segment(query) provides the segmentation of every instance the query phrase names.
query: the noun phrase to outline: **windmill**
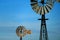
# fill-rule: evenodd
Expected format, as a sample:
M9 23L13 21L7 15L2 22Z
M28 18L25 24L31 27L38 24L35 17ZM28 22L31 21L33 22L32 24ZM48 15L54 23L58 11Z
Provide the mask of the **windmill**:
M46 20L49 20L45 18L45 14L50 13L48 12L52 9L54 2L53 0L31 0L31 6L34 11L38 14L41 15L41 19L37 19L40 20L41 20L41 24L40 35L40 39L38 40L48 40L48 34L46 24Z
M28 34L31 34L31 30L27 30L24 26L18 26L17 30L16 28L16 33L19 38L20 36L20 40L22 40L22 36L23 37Z

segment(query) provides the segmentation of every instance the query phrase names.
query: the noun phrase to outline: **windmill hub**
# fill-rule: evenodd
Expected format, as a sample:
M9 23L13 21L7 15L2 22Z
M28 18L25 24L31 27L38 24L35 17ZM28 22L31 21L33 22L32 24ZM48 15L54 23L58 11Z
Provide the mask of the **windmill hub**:
M38 0L38 6L46 6L46 0L45 1L43 0Z

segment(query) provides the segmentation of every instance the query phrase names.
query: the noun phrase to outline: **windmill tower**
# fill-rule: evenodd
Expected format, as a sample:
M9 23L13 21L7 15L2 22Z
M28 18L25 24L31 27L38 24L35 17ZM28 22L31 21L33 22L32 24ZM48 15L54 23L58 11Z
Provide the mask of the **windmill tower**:
M49 13L49 12L52 8L54 3L53 0L31 0L31 6L34 11L38 14L41 15L41 19L37 19L40 20L41 20L41 24L40 35L40 39L38 40L48 40L48 34L46 24L46 20L49 20L45 18L45 14Z

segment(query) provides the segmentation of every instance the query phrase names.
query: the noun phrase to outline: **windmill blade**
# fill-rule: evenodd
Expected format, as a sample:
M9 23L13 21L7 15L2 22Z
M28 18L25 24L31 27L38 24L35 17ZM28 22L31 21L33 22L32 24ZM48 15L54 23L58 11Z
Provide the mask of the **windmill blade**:
M39 6L38 7L37 5L35 10L37 14L39 10Z
M31 4L33 10L36 10L36 8L38 5L36 2L35 4Z
M44 5L44 9L45 13L49 13L48 12L45 6Z
M36 10L36 8L37 6L31 8L34 10Z
M52 3L47 3L49 4L46 4L45 8L44 6L45 13L47 13L52 9L53 5Z
M39 4L35 3L30 5L32 6L32 8L37 6Z
M33 6L37 4L38 3L31 3L31 6Z
M44 10L48 13L49 12L46 6L45 7L46 10Z
M48 6L51 10L53 6L49 4L45 5Z
M49 6L46 6L47 11L49 12L51 9Z
M37 3L37 0L31 0L31 4Z
M42 7L39 7L38 13L40 14L42 10Z
M34 4L38 2L36 2L31 2L31 4Z
M31 2L37 2L37 0L31 0Z
M39 13L43 15L44 13L44 7L42 7L42 11L43 12Z

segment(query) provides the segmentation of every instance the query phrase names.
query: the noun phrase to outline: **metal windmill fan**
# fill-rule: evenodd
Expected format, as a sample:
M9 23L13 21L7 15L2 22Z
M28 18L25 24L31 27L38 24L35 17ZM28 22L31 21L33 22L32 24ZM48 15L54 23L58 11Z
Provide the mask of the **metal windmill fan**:
M27 30L23 27L25 26L19 26L16 30L16 34L20 37L22 37L26 35L26 33L24 33L24 30Z
M49 12L52 8L53 6L53 0L31 0L31 5L33 10L37 13L42 15Z
M24 26L18 26L17 30L16 28L16 33L19 38L20 36L20 40L22 40L22 36L23 37L27 34L31 34L31 30L27 30Z

